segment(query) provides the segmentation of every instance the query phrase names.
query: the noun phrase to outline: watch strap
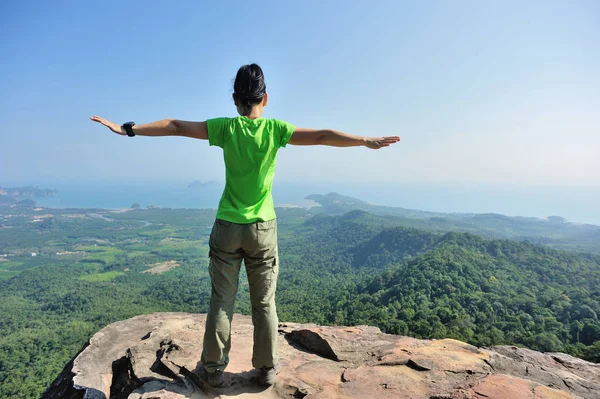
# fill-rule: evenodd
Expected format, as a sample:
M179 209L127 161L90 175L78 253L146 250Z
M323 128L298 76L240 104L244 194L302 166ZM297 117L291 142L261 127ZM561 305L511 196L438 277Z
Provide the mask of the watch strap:
M130 138L135 136L135 133L133 131L133 126L135 126L135 122L127 122L123 124L122 127Z

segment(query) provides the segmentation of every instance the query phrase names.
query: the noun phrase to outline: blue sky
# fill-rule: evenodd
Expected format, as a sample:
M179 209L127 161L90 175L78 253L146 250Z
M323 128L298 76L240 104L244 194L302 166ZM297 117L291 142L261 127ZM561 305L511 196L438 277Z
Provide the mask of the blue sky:
M413 182L438 184L473 183L554 186L600 187L600 3L593 1L459 1L405 2L401 1L249 2L59 1L34 3L3 0L0 9L4 21L0 28L0 122L0 185L15 181L74 180L96 181L105 180L223 180L224 173L219 148L209 148L206 142L180 138L120 137L87 119L94 113L118 122L132 120L141 123L169 117L194 120L236 115L231 100L232 82L239 65L256 61L264 68L270 100L264 116L280 118L302 127L331 128L361 135L401 135L401 143L383 150L288 147L279 153L277 179Z

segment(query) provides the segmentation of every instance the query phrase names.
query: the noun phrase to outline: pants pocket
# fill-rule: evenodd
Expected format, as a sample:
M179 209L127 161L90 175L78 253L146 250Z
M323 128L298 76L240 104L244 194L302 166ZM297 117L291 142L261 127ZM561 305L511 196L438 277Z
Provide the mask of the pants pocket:
M249 282L251 299L253 307L263 307L272 305L274 302L274 297L277 283L278 273L278 269L277 258L273 258L262 262L253 266L247 267L247 271Z
M257 245L259 249L271 249L275 250L277 247L277 227L275 219L270 221L262 222L257 222Z
M239 225L232 222L225 221L220 219L216 219L212 229L209 244L211 251L222 251L229 252L236 251L240 246L240 236Z

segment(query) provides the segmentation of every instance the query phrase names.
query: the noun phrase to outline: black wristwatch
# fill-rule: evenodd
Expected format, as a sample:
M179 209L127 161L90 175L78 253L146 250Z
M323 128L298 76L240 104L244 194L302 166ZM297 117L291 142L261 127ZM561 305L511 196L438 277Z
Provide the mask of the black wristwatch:
M134 137L135 135L135 133L133 131L133 126L135 126L135 122L127 122L123 124L122 127L126 132L129 137Z

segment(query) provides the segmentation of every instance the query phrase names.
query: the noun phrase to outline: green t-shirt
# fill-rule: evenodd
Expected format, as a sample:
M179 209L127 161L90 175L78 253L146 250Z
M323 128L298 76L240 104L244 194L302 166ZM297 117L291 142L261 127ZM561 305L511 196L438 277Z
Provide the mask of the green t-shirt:
M259 221L267 221L275 218L274 206L272 196L272 186L278 149L286 146L293 133L295 126L281 120L269 119L262 117L252 120L244 116L232 118L217 118L207 120L209 144L223 148L223 152L226 170L226 182L224 191L219 204L217 218L236 223L244 224Z

